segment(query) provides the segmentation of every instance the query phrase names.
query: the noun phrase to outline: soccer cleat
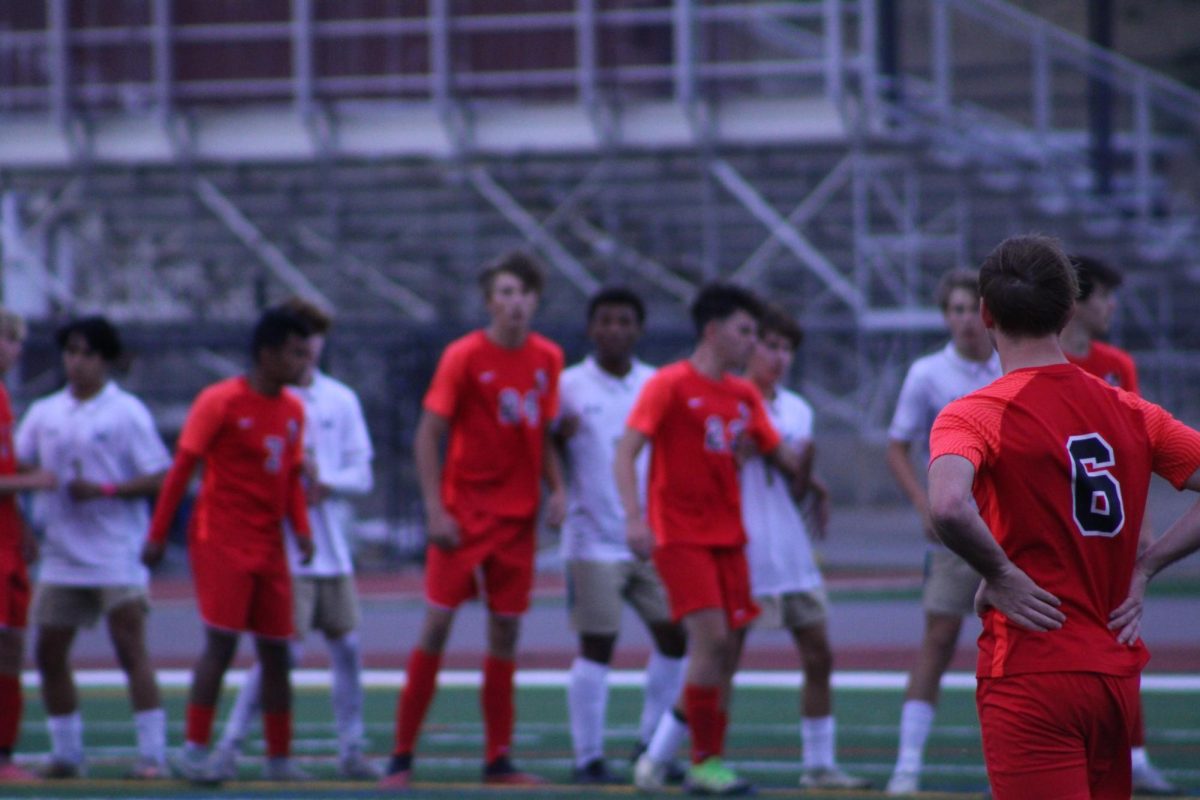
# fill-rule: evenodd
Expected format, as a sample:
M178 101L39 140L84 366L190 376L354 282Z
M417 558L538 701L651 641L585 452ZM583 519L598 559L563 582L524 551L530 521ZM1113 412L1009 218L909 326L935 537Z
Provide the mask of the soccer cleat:
M889 795L902 795L913 794L919 791L919 773L915 771L905 770L898 770L893 773L886 786L885 793Z
M547 783L545 778L521 771L515 766L507 756L499 756L484 767L482 778L484 784L518 786L532 786L543 785Z
M0 783L12 783L35 782L40 780L38 775L10 761L0 763Z
M718 796L733 796L751 794L754 790L753 785L741 778L718 757L712 756L697 764L693 764L688 770L684 782L684 788L687 793L695 795Z
M211 772L221 781L230 781L238 778L238 753L236 749L226 746L218 746L211 755Z
M40 776L47 780L67 780L80 778L86 776L86 770L82 763L57 760L51 760L40 769Z
M214 768L214 760L207 747L197 747L185 746L168 757L168 763L173 773L178 777L196 786L213 787L219 786L222 780Z
M170 777L170 771L165 762L146 757L140 757L125 775L128 780L161 780Z
M800 788L813 789L865 789L871 787L871 782L865 778L849 775L837 767L833 766L805 770L801 775L799 781Z
M572 774L572 782L576 784L588 784L595 785L614 784L621 781L609 772L607 765L603 758L594 758L581 767L574 767Z
M284 756L266 758L263 763L263 771L262 776L264 780L275 782L304 782L313 780L313 776L298 766L290 757Z
M382 776L382 772L379 767L359 750L349 750L339 758L337 773L339 777L350 780L379 780Z
M1181 789L1169 781L1151 764L1147 763L1134 768L1132 776L1132 791L1134 795L1151 796L1178 796L1183 793Z
M636 788L644 792L655 792L663 790L667 781L667 764L655 761L647 754L643 753L634 764L633 781Z
M412 770L412 754L393 754L387 768L387 773L379 782L379 788L395 790L405 790L409 788Z

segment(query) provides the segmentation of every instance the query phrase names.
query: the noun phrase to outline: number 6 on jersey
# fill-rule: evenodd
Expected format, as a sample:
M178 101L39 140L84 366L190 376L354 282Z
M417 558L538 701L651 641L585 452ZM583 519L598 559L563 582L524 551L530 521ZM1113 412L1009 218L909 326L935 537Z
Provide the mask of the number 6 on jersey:
M1115 464L1113 449L1104 438L1097 433L1069 437L1066 446L1071 462L1073 496L1072 507L1074 520L1082 535L1112 537L1121 531L1125 520L1120 483L1110 470Z

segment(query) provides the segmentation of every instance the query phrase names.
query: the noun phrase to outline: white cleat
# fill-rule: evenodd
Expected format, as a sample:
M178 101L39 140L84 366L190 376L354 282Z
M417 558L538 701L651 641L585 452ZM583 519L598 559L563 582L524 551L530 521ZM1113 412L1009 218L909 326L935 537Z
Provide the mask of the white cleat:
M801 775L799 783L800 788L813 789L865 789L871 787L871 782L867 779L850 775L835 766L805 770Z
M919 791L919 773L915 771L905 771L895 771L888 782L885 791L889 795L904 795L913 794Z
M633 781L636 788L644 792L655 792L662 791L666 784L668 764L655 761L646 754L641 754L635 763L633 773Z

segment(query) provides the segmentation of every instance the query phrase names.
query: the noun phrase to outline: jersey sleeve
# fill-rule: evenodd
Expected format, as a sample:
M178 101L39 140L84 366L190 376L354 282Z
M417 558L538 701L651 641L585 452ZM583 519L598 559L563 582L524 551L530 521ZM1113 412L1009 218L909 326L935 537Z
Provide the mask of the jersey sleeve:
M17 427L14 439L14 446L16 459L19 463L29 465L38 465L39 461L37 444L39 435L41 411L41 402L34 404L24 416Z
M760 452L765 454L773 452L782 443L782 437L771 422L762 399L757 390L753 390L750 395L750 417L748 431Z
M897 441L912 442L924 433L929 421L929 402L926 395L926 382L923 371L917 362L910 367L899 394L896 407L888 432L889 438Z
M645 384L631 410L626 423L627 427L640 433L649 439L653 439L660 427L671 400L674 384L667 376L659 373Z
M1141 398L1134 398L1143 413L1153 453L1152 470L1167 480L1177 489L1182 489L1187 480L1200 468L1200 433L1180 422L1164 409Z
M348 494L365 494L371 491L373 484L372 466L373 450L360 401L354 392L347 392L339 411L341 419L336 468L330 473L321 475L319 480L337 492ZM306 420L306 429L310 426Z
M458 343L454 343L444 351L423 401L423 408L442 417L449 418L453 417L459 401L461 390L467 370L467 350Z
M213 389L209 389L202 392L197 398L188 414L178 441L178 449L203 457L208 451L224 423L225 409L224 393Z
M547 377L547 389L543 398L542 419L549 421L555 420L559 416L561 409L561 390L560 383L564 365L564 356L562 350L554 344L549 351L549 359L550 366Z
M141 403L135 400L130 405L129 423L127 433L127 439L133 463L139 476L150 475L167 470L171 463L170 455L158 433L148 409Z
M1122 350L1120 353L1123 371L1122 382L1122 386L1128 391L1140 396L1140 391L1136 364L1130 355Z
M987 420L979 403L970 403L959 400L947 405L935 419L930 436L929 464L943 455L958 455L970 461L977 471L986 463L996 444L987 434ZM996 424L993 429L998 430L1000 425Z

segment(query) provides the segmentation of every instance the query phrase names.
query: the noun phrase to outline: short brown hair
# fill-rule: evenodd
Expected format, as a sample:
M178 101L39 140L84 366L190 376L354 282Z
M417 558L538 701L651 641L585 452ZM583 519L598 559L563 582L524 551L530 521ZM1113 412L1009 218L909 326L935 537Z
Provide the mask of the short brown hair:
M1003 240L984 260L979 275L980 296L999 329L1010 336L1039 337L1060 333L1070 317L1078 291L1075 270L1057 238L1040 235L1020 235Z
M526 290L541 295L543 289L545 272L539 260L530 253L523 251L512 251L499 257L484 267L479 276L479 284L486 298L490 295L496 277L503 273L511 274L518 279Z
M978 301L979 295L979 272L973 269L957 268L948 271L940 279L935 290L934 298L937 305L943 312L947 310L952 292L957 289L962 289L971 292Z
M770 333L776 334L788 340L793 350L798 350L803 340L803 329L795 319L777 306L766 304L759 320L759 333L760 337Z
M0 336L14 340L19 342L25 340L27 333L27 327L23 318L10 310L4 309L0 309Z
M297 295L291 297L282 303L281 306L304 320L314 335L326 336L333 323L333 319L330 313L315 303Z

